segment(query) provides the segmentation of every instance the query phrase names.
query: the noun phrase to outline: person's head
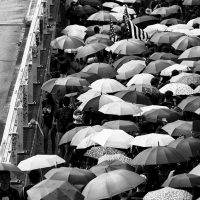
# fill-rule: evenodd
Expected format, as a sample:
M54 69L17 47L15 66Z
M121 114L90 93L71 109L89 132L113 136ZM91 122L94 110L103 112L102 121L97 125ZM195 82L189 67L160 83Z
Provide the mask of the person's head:
M100 28L97 26L95 26L94 29L94 33L97 34L100 32Z
M40 182L41 175L39 170L34 170L30 171L28 175L29 177L29 179L32 184L36 184Z
M69 106L70 102L70 98L65 96L64 97L62 101L64 107L65 105L65 107L68 106Z
M177 70L173 70L171 76L175 76L179 74L179 71Z
M8 171L0 171L0 186L1 190L6 191L9 189L10 185L10 172Z
M166 99L171 99L169 98L173 97L173 92L169 90L167 91L166 91L164 95Z
M157 87L159 83L159 79L156 77L155 77L151 79L151 84L152 86Z
M80 123L84 122L82 120L83 116L83 112L82 111L77 109L78 110L75 110L73 114L73 120L74 118L75 122Z

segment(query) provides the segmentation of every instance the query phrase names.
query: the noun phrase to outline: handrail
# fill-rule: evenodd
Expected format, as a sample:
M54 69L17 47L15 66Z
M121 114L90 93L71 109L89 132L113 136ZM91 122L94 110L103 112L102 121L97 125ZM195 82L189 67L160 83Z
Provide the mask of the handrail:
M23 91L24 87L23 87L28 81L28 67L32 60L32 46L34 45L35 39L35 33L38 29L38 21L42 15L42 8L43 4L42 0L37 0L37 4L35 10L32 20L27 39L23 55L22 60L16 81L13 93L11 99L9 110L3 135L0 148L0 162L15 162L12 157L14 149L12 148L17 148L17 139L21 133L18 129L17 123L21 123L19 117L19 111L22 106L23 109Z

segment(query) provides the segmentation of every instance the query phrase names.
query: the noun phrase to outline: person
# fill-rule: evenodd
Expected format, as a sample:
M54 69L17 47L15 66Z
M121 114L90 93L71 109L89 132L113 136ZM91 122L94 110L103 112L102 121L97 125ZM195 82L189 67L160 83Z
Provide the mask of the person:
M99 34L100 32L100 28L97 26L94 27L94 32L95 34Z
M10 176L10 172L8 171L0 171L0 199L3 200L18 200L20 199L19 194L17 190L11 187L10 186L10 181L11 177Z
M28 175L30 182L30 184L24 187L23 188L20 196L20 200L28 200L28 196L27 191L35 185L40 182L41 176L40 171L38 170L33 170L31 171L30 171Z

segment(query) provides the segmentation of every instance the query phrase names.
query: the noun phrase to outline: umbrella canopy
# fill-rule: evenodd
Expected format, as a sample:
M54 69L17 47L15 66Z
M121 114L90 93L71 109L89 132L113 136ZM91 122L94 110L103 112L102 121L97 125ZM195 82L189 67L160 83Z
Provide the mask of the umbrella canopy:
M115 120L113 121L109 121L103 124L103 126L109 129L120 129L126 132L138 132L139 130L139 128L134 122L125 120Z
M102 175L100 174L106 173L110 171L118 170L119 169L123 169L127 170L134 171L134 168L128 164L122 162L118 160L113 160L111 161L104 161L96 165L91 168L90 167L90 171L96 175L97 176Z
M192 169L189 173L189 174L193 174L199 176L200 176L200 164L198 165Z
M192 132L192 122L188 121L178 120L176 121L175 121L171 123L169 123L162 127L162 129L168 133L169 135L178 137L181 136L187 136L187 137L192 135L191 130Z
M117 19L112 15L108 12L106 11L100 11L98 12L93 14L89 17L88 18L87 20L90 21L106 22L109 22L110 20L110 18L113 22L117 22Z
M165 93L167 91L172 91L174 96L181 95L190 95L194 93L194 90L189 86L185 84L181 83L170 83L164 86L159 90L161 93Z
M116 0L116 1L127 4L128 3L135 3L137 1L135 0Z
M77 52L76 59L79 59L87 56L90 55L94 54L104 49L108 45L101 43L96 42L98 43L93 43L85 45L84 47L80 47Z
M110 25L108 24L106 25L104 25L100 27L100 33L109 35L110 33ZM117 33L121 31L121 27L117 25L114 24L113 26L115 34L116 33Z
M172 48L173 47L177 50L184 51L189 48L196 46L200 46L200 38L196 37L188 36L183 36L181 37L172 44Z
M187 22L187 25L192 26L195 24L200 24L200 17L199 17L192 19Z
M126 85L126 86L130 86L134 84L136 85L141 84L151 85L151 80L154 76L150 74L146 73L141 73L143 74L137 74L133 76L134 77L130 79Z
M133 24L137 25L139 28L143 29L150 25L155 24L159 22L159 19L153 16L146 15L142 15L142 16L136 18L132 20Z
M126 154L122 151L114 148L108 147L99 146L97 147L92 147L91 149L87 150L85 154L83 155L89 157L96 159L100 159L99 158L105 155L109 155L120 154L124 155Z
M23 171L30 171L35 169L39 169L48 167L57 166L55 165L65 163L65 160L60 157L56 155L36 155L21 161L18 165L18 168L22 170Z
M175 163L180 162L184 162L186 161L184 157L179 153L179 151L174 148L169 147L165 147L157 146L159 147L154 147L146 149L139 153L133 160L133 164L136 165L157 165Z
M149 134L138 136L137 136L132 140L130 144L135 146L146 147L161 146L165 146L169 144L171 142L175 140L171 137L171 136L163 134L151 133Z
M99 75L92 73L84 72L80 71L80 72L68 75L71 76L83 79L85 79L90 83L91 83L101 78Z
M121 58L117 60L113 63L114 68L117 70L118 69L124 64L132 60L143 60L143 61L145 60L141 57L137 56L130 55L132 56L124 56Z
M156 52L154 53L149 57L151 60L155 60L155 61L159 59L166 60L170 60L179 58L178 57L178 56L171 53L160 52Z
M97 177L87 184L82 193L85 197L85 199L90 200L96 200L108 198L129 190L136 187L142 183L145 182L145 178L144 178L137 174L128 170L120 169L118 170L110 171L110 172L102 174Z
M144 113L143 112L143 116L145 119L147 121L155 123L159 121L162 121L163 119L168 122L172 122L177 120L179 119L181 115L175 111L170 109L164 109L160 108L162 109L153 109Z
M196 175L192 174L188 174L184 173L183 174L179 174L175 176L170 177L161 185L165 187L178 188L189 188L198 187L200 184L200 177Z
M183 33L173 32L157 32L151 37L150 41L158 45L163 44L173 44L176 40L182 36L184 36L184 34Z
M160 75L163 76L171 76L172 75L172 71L175 70L182 72L184 71L185 72L190 70L190 68L188 66L179 64L174 64L172 65L168 67L167 67L161 71Z
M93 7L90 5L84 5L82 6L80 5L76 7L74 11L74 14L79 17L84 18L86 18L92 14L97 12L98 10Z
M147 49L147 47L146 47L144 42L136 39L123 39L125 40L121 40L116 42L111 46L106 48L107 51L112 51L110 52L118 54L123 55L138 55L144 53Z
M121 116L128 115L132 115L137 114L141 112L141 109L135 104L134 104L127 102L123 101L125 102L117 102L109 103L103 106L99 109L99 111L105 114L116 115Z
M200 154L200 140L196 138L192 137L187 137L189 138L179 138L174 141L173 141L167 146L174 148L181 153L182 152L184 152L183 156L187 159L192 157L199 156Z
M190 5L188 6L195 5L200 5L200 2L197 0L184 0L183 5Z
M0 163L0 171L4 171L17 172L21 172L21 170L15 165L8 163Z
M115 94L115 96L116 96L120 98L125 101L132 103L139 104L148 105L152 105L152 103L150 99L144 94L141 92L136 91L124 90L126 91L121 91Z
M85 45L82 39L79 39L81 38L65 35L60 37L59 37L54 40L51 42L51 46L54 48L65 49L75 49L81 46L84 46Z
M172 25L166 29L168 30L166 31L171 31L176 32L176 30L181 29L185 29L190 30L195 29L193 27L187 24L175 24L177 25Z
M136 13L133 9L129 8L124 5L125 6L119 6L112 8L112 10L111 11L119 13L122 13L123 14L126 8L129 15L137 14Z
M122 99L113 95L108 95L104 94L106 95L100 95L102 96L95 97L87 101L84 101L79 107L80 110L88 111L92 108L93 110L97 111L103 106L107 104L112 102L123 101Z
M164 188L150 192L149 192L145 195L143 199L146 200L171 200L169 199L178 200L192 200L192 195L188 192L184 190L176 189L170 187L166 187Z
M100 79L94 82L90 85L91 88L102 93L112 93L117 92L123 90L124 90L127 88L119 82L114 79L104 78L102 79Z
M43 90L47 92L51 93L53 88L55 84L55 82L57 79L58 78L54 78L52 79L47 80L49 81L44 82L41 88Z
M120 5L118 3L112 2L104 2L102 5L103 7L111 9L115 7L118 7Z
M159 95L160 94L159 90L155 87L150 85L144 84L139 84L135 85L132 85L126 88L131 91L136 91L141 92L145 94L147 93L151 94L155 94Z
M88 91L84 93L79 96L78 97L77 99L81 102L88 101L93 98L97 97L101 95L101 92L93 90L94 89L92 89L88 90Z
M88 29L84 26L83 26L76 24L72 24L74 25L68 25L65 29L64 28L62 32L65 34L66 34L71 31L76 30L83 31L84 32Z
M51 199L58 200L62 200L66 199L73 200L83 200L84 198L84 197L76 188L66 181L51 180L47 179L40 182L27 191L29 199L32 200L42 200L40 199L47 200Z
M105 129L95 134L92 138L93 141L100 145L104 147L108 147L124 149L128 149L130 147L130 143L133 138L133 137L122 130Z
M170 82L179 83L183 83L188 85L193 84L197 86L200 84L200 76L199 74L191 73L185 73L183 72L175 76L173 76L170 80Z
M149 63L143 72L144 73L154 74L158 74L163 70L168 67L176 63L171 60L155 60L157 61L153 61Z
M167 26L162 24L152 24L154 25L150 25L145 28L144 31L148 33L149 36L152 36L155 32L160 31L165 31L167 28Z
M71 142L72 139L78 131L83 129L87 127L85 126L79 126L81 127L76 127L66 132L62 137L59 142L59 145L65 144L69 142Z
M110 39L109 35L101 34L96 34L92 36L91 36L86 39L85 44L98 43L102 43L106 45L110 45L109 46L113 44L113 43Z
M168 18L164 20L159 23L162 24L169 26L170 25L180 24L184 24L185 22L179 19L173 18Z
M62 33L69 37L74 37L78 38L82 40L84 40L84 38L86 34L86 32L78 29L73 29L66 31L67 30L63 30Z
M105 63L93 63L89 65L88 65L81 70L82 72L93 73L98 75L102 78L114 78L117 74L117 73L113 67L109 64Z
M145 61L139 60L132 60L128 62L123 64L117 71L119 75L117 75L117 78L120 79L128 79L135 75L135 74L139 74L145 67L146 66Z
M45 178L53 180L67 181L73 185L85 185L97 176L90 171L85 169L81 169L74 167L75 168L67 167L59 167L61 168L56 168L49 170L45 175L44 174Z
M82 5L86 5L97 6L101 6L101 1L97 0L79 0L79 3Z
M186 50L180 55L178 59L196 59L200 57L200 46L197 46L190 48Z

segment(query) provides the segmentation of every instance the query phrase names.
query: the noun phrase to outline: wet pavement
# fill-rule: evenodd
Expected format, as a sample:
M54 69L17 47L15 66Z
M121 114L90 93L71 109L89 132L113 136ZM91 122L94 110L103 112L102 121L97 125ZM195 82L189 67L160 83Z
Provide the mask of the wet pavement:
M27 13L29 6L30 0L0 0L0 141L3 133L9 107L10 99L12 94L12 90L14 86L14 81L16 78L20 63L16 63L20 47L23 37L25 31L23 23Z

